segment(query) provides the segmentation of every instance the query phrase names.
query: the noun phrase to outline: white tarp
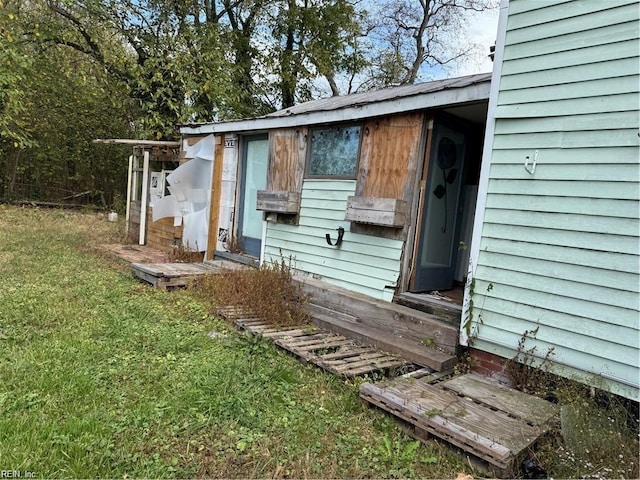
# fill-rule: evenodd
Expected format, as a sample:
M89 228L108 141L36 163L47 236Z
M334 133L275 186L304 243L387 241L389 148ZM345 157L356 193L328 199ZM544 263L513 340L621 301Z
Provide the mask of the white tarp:
M209 216L208 213L208 209L204 209L191 213L183 217L184 228L183 231L183 245L188 249L194 251L205 251L208 238L208 228L201 228L207 225Z
M166 177L170 194L156 201L153 210L153 221L168 217L174 217L174 225L179 226L182 222L184 226L182 240L183 246L190 250L203 251L207 250L208 226L208 212L215 143L213 135L209 135L190 147L185 147L185 156L193 158L182 164Z
M171 217L175 216L179 209L178 203L175 196L169 195L156 200L153 206L153 213L152 218L153 222L154 222L162 218Z

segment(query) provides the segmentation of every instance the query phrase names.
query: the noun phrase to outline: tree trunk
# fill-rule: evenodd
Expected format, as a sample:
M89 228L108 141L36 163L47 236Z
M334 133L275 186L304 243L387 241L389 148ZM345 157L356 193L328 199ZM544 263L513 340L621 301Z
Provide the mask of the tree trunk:
M14 192L15 184L17 177L17 172L20 158L22 151L21 149L15 149L13 156L13 170L11 174L11 179L8 190L5 196L6 198L10 198Z
M297 71L293 57L294 55L293 49L294 47L294 35L293 26L289 24L286 41L285 49L282 56L282 79L281 83L282 105L283 108L292 107L295 103L295 92L297 84Z
M282 108L286 108L294 105L298 78L298 69L294 55L296 25L298 24L296 0L288 0L286 36L285 47L281 59L281 84Z

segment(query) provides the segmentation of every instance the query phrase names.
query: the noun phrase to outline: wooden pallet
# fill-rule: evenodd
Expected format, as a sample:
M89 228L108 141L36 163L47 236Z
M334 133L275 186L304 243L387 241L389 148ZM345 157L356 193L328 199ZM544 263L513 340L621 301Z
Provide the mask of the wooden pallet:
M236 327L270 339L278 346L288 351L305 363L310 363L340 376L347 377L352 377L376 373L381 374L391 373L404 368L411 368L412 364L400 358L360 344L343 336L318 328L312 324L279 328L267 324L259 318L244 314L240 310L230 307L217 309L217 314L229 320L233 320Z
M397 378L382 384L364 383L360 389L360 397L368 403L377 406L405 422L414 436L423 440L433 435L444 440L483 462L492 474L503 477L511 477L517 470L520 461L551 428L557 412L556 407L549 402L523 393L476 374L466 374L434 384L432 377L416 378Z
M202 263L132 263L132 268L135 275L139 278L149 283L157 288L164 289L180 287L184 287L188 285L196 278L203 275L208 275L217 274L234 269L241 268L231 262L222 260Z
M322 330L317 330L313 332L290 332L275 339L275 343L307 362L312 363L335 374L346 377L353 377L362 375L392 371L405 367L409 364L403 359L393 356L370 347L363 346L343 336Z

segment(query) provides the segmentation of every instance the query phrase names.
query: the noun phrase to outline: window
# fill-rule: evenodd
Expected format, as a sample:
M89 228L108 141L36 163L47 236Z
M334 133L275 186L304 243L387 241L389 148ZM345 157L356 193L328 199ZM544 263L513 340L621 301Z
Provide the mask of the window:
M307 177L323 177L356 178L361 126L342 126L312 130L309 160L307 170Z

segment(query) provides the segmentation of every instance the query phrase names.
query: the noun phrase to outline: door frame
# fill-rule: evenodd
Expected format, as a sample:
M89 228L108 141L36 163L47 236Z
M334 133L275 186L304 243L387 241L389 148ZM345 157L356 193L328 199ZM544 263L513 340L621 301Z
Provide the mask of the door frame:
M422 174L419 181L418 196L418 204L417 213L415 219L415 233L413 237L410 267L409 279L406 285L406 291L411 292L415 291L416 285L416 276L420 251L420 242L425 226L423 222L425 203L426 190L431 170L430 160L433 147L433 139L439 124L458 130L464 134L468 146L469 141L472 136L472 125L463 119L449 114L442 111L437 111L429 115L426 122L427 132L423 159ZM455 231L454 236L459 238L462 216L458 211L455 221ZM469 153L466 147L463 159L463 165L468 162ZM465 172L463 169L462 176L461 181L464 181ZM462 200L462 192L459 198L458 205Z
M234 229L236 242L242 253L247 255L256 256L246 250L245 237L243 237L242 232L244 218L245 196L246 177L247 165L247 145L249 141L268 140L268 133L263 133L253 134L245 135L239 137L239 151L238 174L236 202L235 228ZM261 248L258 248L258 257L260 256ZM267 171L269 160L267 157ZM265 176L265 186L267 180Z

